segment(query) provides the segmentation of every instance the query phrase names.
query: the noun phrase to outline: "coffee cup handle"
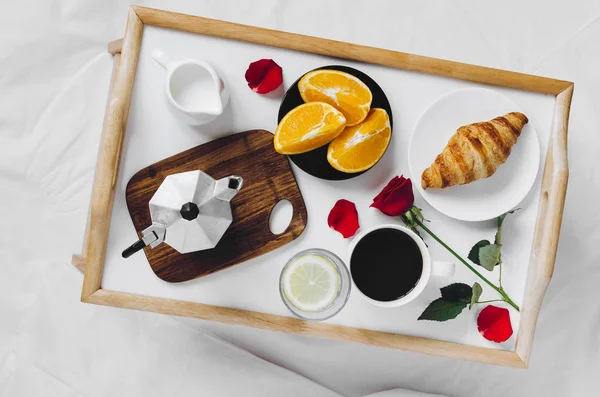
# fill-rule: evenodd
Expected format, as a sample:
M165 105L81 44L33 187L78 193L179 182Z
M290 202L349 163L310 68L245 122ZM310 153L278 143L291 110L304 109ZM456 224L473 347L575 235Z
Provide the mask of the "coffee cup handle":
M438 277L450 277L454 275L455 271L455 264L451 262L433 261L432 264L432 275Z

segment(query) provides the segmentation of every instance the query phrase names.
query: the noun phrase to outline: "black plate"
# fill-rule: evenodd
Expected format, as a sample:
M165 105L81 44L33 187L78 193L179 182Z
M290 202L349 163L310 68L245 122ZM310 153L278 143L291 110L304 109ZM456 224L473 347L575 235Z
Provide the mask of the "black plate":
M288 156L293 163L307 173L318 178L329 180L344 180L353 178L367 171L356 173L345 173L337 170L331 166L327 160L327 144L312 151L301 154ZM389 117L391 130L393 130L393 120L391 108L388 100L385 94L381 88L374 80L364 73L356 69L350 67L339 65L328 65L313 70L328 69L332 69L348 73L356 77L366 84L371 91L373 97L371 108L381 108L387 111ZM283 98L279 109L278 118L278 124L286 114L294 108L304 103L299 92L298 83L304 75L297 79L287 91Z

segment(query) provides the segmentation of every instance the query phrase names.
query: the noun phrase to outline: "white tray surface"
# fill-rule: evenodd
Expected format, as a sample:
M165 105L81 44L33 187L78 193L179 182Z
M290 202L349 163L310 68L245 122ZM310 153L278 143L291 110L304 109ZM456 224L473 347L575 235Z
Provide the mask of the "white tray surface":
M362 229L377 224L396 221L369 207L372 199L394 175L409 175L406 150L410 134L419 116L437 98L454 90L467 87L488 86L389 68L158 28L145 25L126 133L101 288L291 316L280 299L278 285L279 273L289 257L300 250L317 247L330 250L346 261L349 241L327 227L328 211L340 197L356 203ZM272 58L283 67L285 89L305 72L324 65L341 64L357 68L375 79L385 92L392 106L394 125L392 142L383 159L369 172L348 181L332 182L317 179L292 166L308 211L307 227L300 237L282 248L228 269L196 280L175 284L164 282L154 275L144 254L139 253L128 259L121 258L121 251L137 238L126 204L125 188L130 178L139 170L162 159L229 133L259 128L274 132L280 99L277 93L264 96L252 92L243 77L248 64L261 58ZM471 285L478 279L466 268L458 263L452 279L433 279L418 299L403 307L391 309L374 307L353 292L344 311L328 321L337 324L501 349L513 350L520 317L511 309L514 336L502 345L488 342L478 334L476 324L478 310L464 311L457 319L443 323L416 320L428 303L439 296L439 288L453 282L463 282ZM191 128L176 121L167 109L164 95L165 71L149 56L153 48L162 48L172 59L195 58L211 62L223 73L232 95L224 115L211 124ZM503 233L504 287L518 305L522 302L537 211L542 171L542 166L535 185L521 205L523 209L508 219ZM435 211L416 193L416 203L431 222L430 227L451 246L465 257L473 244L482 238L493 239L496 222L467 223L453 220ZM508 89L493 88L511 98L523 108L539 134L544 165L554 107L554 97ZM430 238L426 238L434 260L452 261L453 257ZM497 299L494 291L484 285L484 299ZM491 281L497 281L497 275L482 271Z

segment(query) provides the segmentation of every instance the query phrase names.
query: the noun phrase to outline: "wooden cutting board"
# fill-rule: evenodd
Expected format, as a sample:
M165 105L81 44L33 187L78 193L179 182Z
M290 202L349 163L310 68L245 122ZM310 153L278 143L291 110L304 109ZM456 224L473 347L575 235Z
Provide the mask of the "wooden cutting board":
M193 148L146 167L134 175L128 183L126 191L126 201L137 233L141 238L141 231L151 224L151 220L148 203L167 175L200 169L216 179L232 175L243 176L243 187L231 201L233 217L233 222L215 248L186 254L181 254L164 242L155 248L145 247L144 251L152 269L159 278L169 282L182 282L210 274L274 250L294 240L303 232L307 221L306 207L287 158L277 153L273 147L273 134L263 130L252 130L227 136ZM293 207L293 218L286 230L277 236L269 230L270 213L275 204L284 199L289 200Z

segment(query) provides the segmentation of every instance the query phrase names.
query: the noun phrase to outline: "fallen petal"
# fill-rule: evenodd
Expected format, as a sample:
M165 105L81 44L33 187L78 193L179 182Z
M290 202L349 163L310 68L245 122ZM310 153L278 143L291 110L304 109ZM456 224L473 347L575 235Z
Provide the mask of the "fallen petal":
M271 59L261 59L250 64L245 74L245 78L248 83L248 86L254 91L258 93L263 94L273 91L281 85L283 81L282 72L282 68Z
M479 314L477 320L478 330L485 339L498 343L504 342L512 336L513 332L508 309L504 308L500 308L492 305L487 305Z
M328 222L329 227L338 232L341 233L344 238L348 238L354 236L359 227L358 214L354 203L344 199L339 199L329 213Z

